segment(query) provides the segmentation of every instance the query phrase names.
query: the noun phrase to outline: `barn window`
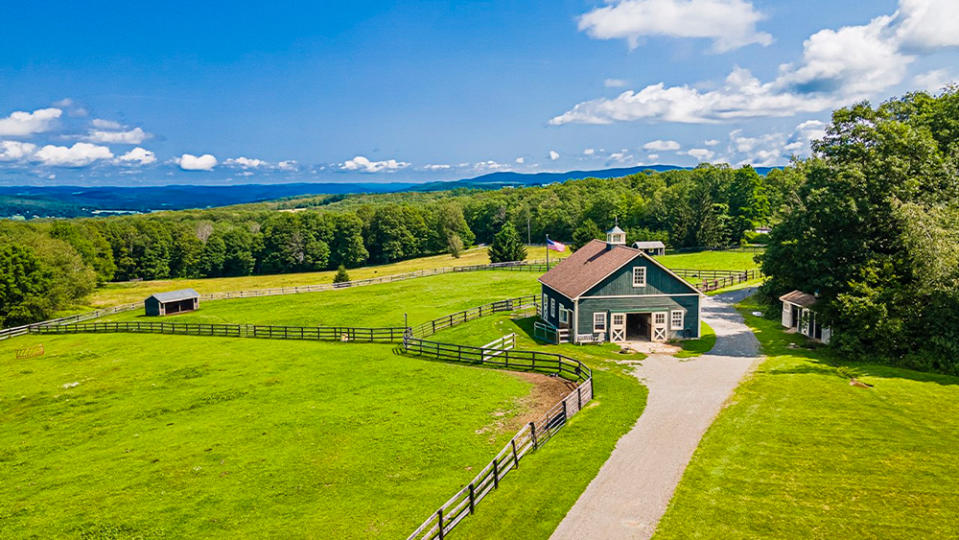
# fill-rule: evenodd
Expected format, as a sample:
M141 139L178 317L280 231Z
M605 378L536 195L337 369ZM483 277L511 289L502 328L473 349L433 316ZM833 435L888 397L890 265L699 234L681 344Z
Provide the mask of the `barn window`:
M605 332L606 330L606 312L597 312L593 314L593 329L594 333Z
M564 323L568 323L569 319L569 311L561 307L559 312L560 318L560 322L566 324Z
M666 313L662 312L657 312L653 314L654 320L654 325L659 326L664 326L666 323Z
M646 267L633 267L633 287L646 287Z
M684 311L680 310L671 311L671 328L675 330L684 328Z
M551 318L556 316L556 310L555 299L551 298L550 301L550 314Z
M545 293L543 293L542 298L542 304L541 306L542 316L545 320L548 314L548 295Z

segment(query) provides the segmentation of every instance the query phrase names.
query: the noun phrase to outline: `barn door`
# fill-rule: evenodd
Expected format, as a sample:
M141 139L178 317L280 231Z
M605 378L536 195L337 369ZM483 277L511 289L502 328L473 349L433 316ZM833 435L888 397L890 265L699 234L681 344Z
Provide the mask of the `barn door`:
M625 334L626 336L626 315L621 313L613 313L610 327L611 331L611 342L622 342L626 341Z
M667 314L664 312L657 312L653 314L652 335L651 340L655 342L665 342L667 339Z

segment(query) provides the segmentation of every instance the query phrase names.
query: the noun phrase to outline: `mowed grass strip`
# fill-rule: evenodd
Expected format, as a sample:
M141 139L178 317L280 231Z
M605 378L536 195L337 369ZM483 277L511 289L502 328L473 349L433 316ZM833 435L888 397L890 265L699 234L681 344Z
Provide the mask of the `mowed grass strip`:
M0 537L164 538L258 537L404 538L426 514L472 477L513 434L533 385L507 372L433 362L394 355L390 346L177 336L83 334L67 336L27 336L0 343ZM17 361L14 350L43 342L46 355Z
M753 250L734 249L721 251L707 251L687 253L670 254L653 257L658 261L669 268L705 270L741 270L756 269L760 266L754 259L760 252Z
M108 283L96 290L90 297L89 304L93 307L104 307L140 301L154 293L192 287L202 294L221 292L228 292L332 283L336 271L315 272L215 278L176 279L114 283ZM360 267L348 270L351 280L357 280L453 266L485 265L490 263L486 246L464 251L459 258L444 254L407 260L389 264ZM545 247L540 246L530 246L527 250L527 260L546 259ZM551 261L569 255L569 251L563 253L550 252Z
M750 315L760 307L748 300L738 307L756 333L768 358L751 377L738 388L728 406L709 429L689 465L655 537L663 538L956 538L959 534L959 385L959 378L923 373L877 365L849 364L824 349L789 348L788 344L807 345L803 337L784 333L777 322ZM849 385L850 374L874 387L864 388Z
M458 538L483 539L505 538L544 539L548 538L608 458L620 437L629 431L638 419L646 404L647 390L631 372L633 362L643 360L642 354L618 354L619 347L611 344L597 346L553 345L537 342L531 337L534 318L514 319L506 314L472 321L438 333L429 339L478 346L509 333L516 332L516 348L564 354L582 361L592 368L596 398L543 447L523 460L518 469L501 482L499 489L478 506L475 514L463 521L451 536Z
M129 311L101 319L105 321L123 320L180 323L238 323L304 326L357 326L362 327L403 326L405 312L411 325L490 302L513 297L538 294L539 286L536 280L542 274L534 272L497 271L481 271L438 275L384 284L309 293L200 302L199 311L164 317L146 317L142 310Z

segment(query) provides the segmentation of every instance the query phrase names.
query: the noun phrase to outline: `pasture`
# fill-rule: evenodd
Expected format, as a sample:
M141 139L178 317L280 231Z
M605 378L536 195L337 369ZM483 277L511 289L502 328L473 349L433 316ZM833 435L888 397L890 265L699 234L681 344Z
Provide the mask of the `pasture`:
M959 475L954 465L959 461L959 378L870 364L851 364L822 348L808 348L804 337L784 333L778 322L751 315L760 307L747 300L738 307L761 342L767 360L736 391L729 404L706 433L690 463L657 532L656 538L954 538L959 528ZM850 385L850 376L873 386L869 389Z
M315 284L331 283L336 271L315 272L198 279L178 279L132 282L108 283L96 290L89 299L89 306L96 308L141 301L149 295L159 292L183 288L193 288L204 294L209 293L299 286ZM482 265L490 263L486 246L463 251L459 259L447 254L406 260L390 264L360 267L348 270L351 280L357 280L416 271L455 266ZM545 248L541 246L528 246L527 251L527 260L545 259ZM550 252L551 261L568 256L569 251L562 253Z
M706 269L715 270L733 270L738 271L752 269L758 269L759 265L754 259L760 252L749 249L734 249L722 251L706 251L661 255L654 258L669 268L702 270Z
M6 428L0 435L0 507L5 534L80 537L305 537L328 535L338 538L403 537L475 474L530 416L559 399L552 379L399 356L390 345L328 343L166 335L80 334L61 336L29 336L0 342L0 420ZM566 348L594 368L597 398L545 447L531 455L455 534L488 538L492 531L524 530L525 538L546 538L642 411L646 391L608 349ZM414 323L489 301L536 291L536 273L493 271L436 276L387 284L316 293L206 302L197 313L165 318L172 322L202 320L304 324L401 324L404 310ZM451 329L486 339L486 322L509 317L488 317ZM17 362L14 349L43 342L47 355ZM532 347L531 339L521 336L517 348ZM434 340L460 339L441 331ZM140 312L117 315L136 319Z

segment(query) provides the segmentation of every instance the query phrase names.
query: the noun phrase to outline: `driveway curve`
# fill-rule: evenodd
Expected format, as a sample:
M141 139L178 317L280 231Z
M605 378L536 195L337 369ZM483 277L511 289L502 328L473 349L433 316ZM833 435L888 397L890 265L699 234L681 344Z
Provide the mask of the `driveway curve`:
M703 299L702 318L716 331L717 341L710 353L691 359L680 359L664 355L651 355L634 374L649 388L648 404L634 427L620 439L610 457L550 537L555 540L610 539L646 539L652 536L692 455L705 432L740 381L760 361L758 341L733 306L756 289L744 289Z

